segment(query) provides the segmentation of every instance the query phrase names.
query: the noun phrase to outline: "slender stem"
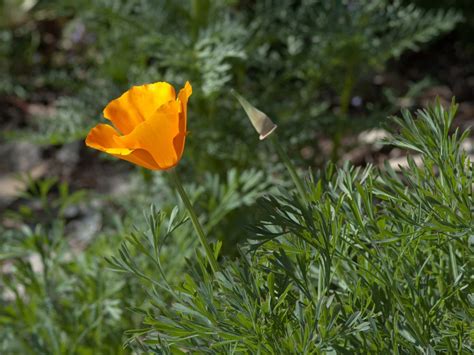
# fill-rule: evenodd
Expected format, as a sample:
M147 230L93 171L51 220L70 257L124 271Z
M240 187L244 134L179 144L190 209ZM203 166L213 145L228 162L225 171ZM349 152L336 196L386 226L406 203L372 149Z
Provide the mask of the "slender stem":
M199 238L200 242L204 249L208 260L214 273L219 269L218 264L215 257L213 252L208 242L207 243L207 238L187 194L183 187L175 168L170 171L170 175L171 175L178 192L187 210L195 230Z
M293 181L302 200L305 201L306 197L305 189L304 189L302 180L297 173L295 168L293 164L279 142L277 136L274 132L271 136L271 140L280 158L283 162L288 170Z
M342 133L341 131L344 127L346 123L349 110L350 101L354 84L354 77L352 65L350 65L347 72L344 83L340 99L340 116L336 126L336 132L334 133L333 140L332 160L335 164L339 159L339 152L341 144Z

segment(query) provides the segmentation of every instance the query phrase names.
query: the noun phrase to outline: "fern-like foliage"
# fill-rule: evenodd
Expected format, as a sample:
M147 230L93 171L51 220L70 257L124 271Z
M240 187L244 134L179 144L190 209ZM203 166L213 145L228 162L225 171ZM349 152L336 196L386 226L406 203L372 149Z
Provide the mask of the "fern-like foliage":
M157 250L157 254L146 253L156 266L156 272L146 273L134 266L131 250L142 250L143 236L122 244L120 255L110 261L113 267L142 279L145 287L153 286L150 298L153 306L143 308L144 322L142 329L130 331L131 338L149 351L159 353L172 353L180 351L229 353L309 353L332 352L470 353L474 350L469 328L473 321L472 308L471 248L468 241L473 231L472 161L462 150L461 144L467 133L449 132L457 106L446 109L438 105L418 112L416 121L407 111L398 121L402 131L391 143L411 150L422 158L418 164L408 157L409 167L398 174L388 167L381 169L370 167L363 169L347 166L338 170L331 166L307 180L305 201L285 190L261 200L262 221L247 232L254 241L242 244L239 259L221 261L222 270L213 275L198 252L195 261L190 261L182 282L175 283L163 277L159 248L166 233L155 228L146 250ZM173 227L166 227L166 217L161 213L161 230L173 234L179 230L181 223L170 222Z
M65 183L60 183L55 179L25 179L26 190L17 208L6 211L2 218L9 221L9 226L1 224L0 267L0 349L1 354L88 352L123 354L134 353L134 348L123 348L125 329L139 327L140 317L124 310L148 303L150 290L140 288L142 282L150 282L157 287L148 274L156 271L156 261L162 265L162 277L166 280L182 280L183 273L187 268L187 259L193 259L198 243L191 235L192 230L184 213L176 206L177 198L166 182L166 175L157 175L150 185L138 176L132 176L128 194L112 198L97 197L82 190L74 191ZM255 201L269 191L269 179L261 171L253 170L239 171L235 169L222 178L215 174L206 174L199 183L186 186L196 206L200 219L206 222L206 231L215 241L223 240L221 254L236 257L235 242L244 238L240 228L243 223L254 223L259 216L251 212L255 206ZM130 262L120 264L142 275L137 279L135 273L127 275L112 273L103 256L112 255L123 237L137 248L133 250L121 249ZM154 207L145 220L143 209L151 200L164 212L158 213ZM91 235L95 229L99 233ZM171 299L165 296L164 302Z
M312 0L300 1L285 0L256 2L252 12L256 34L251 38L252 54L249 58L249 65L264 74L262 79L254 84L267 88L263 91L260 106L275 109L272 113L292 122L297 119L303 121L319 96L317 92L326 87L340 95L340 106L347 105L347 97L357 82L375 70L381 70L390 58L397 57L408 50L417 50L424 44L449 31L462 19L460 15L451 11L431 11L421 10L412 5L406 5L399 1L368 0L364 1L334 1ZM250 82L254 81L254 77L248 77Z
M2 90L29 92L44 84L67 96L58 103L71 102L68 114L59 109L54 119L32 120L40 122L29 135L41 141L49 137L56 143L77 139L100 118L100 112L107 102L117 96L131 85L159 80L169 81L178 87L190 79L194 88L190 119L192 162L204 162L212 172L242 165L243 157L254 156L256 142L242 119L234 101L226 92L233 86L280 123L282 133L296 142L311 140L313 130L323 127L336 131L344 129L328 108L336 103L346 112L353 88L359 80L382 68L389 59L420 46L451 30L460 19L459 14L449 11L423 11L412 5L405 5L398 1L375 0L357 1L288 0L247 2L202 0L189 2L137 0L80 0L39 2L31 12L31 18L46 14L64 25L54 54L42 53L36 27L32 24L31 31L12 29L2 32L7 38L6 67L10 73L3 81ZM299 128L301 123L307 125L304 131ZM34 82L30 80L32 75L38 76ZM92 91L96 100L90 101Z

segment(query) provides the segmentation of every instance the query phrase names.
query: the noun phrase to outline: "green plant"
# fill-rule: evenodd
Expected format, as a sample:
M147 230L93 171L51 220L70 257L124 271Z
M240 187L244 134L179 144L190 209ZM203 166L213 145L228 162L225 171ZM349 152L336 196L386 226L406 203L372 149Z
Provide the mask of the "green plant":
M106 269L102 255L115 244L107 240L114 234L98 236L90 241L80 240L80 236L75 237L68 220L72 210L87 201L84 191L71 192L66 184L50 179L30 182L28 190L17 211L10 210L3 216L9 219L11 228L2 227L0 234L0 329L0 352L11 354L37 353L54 354L129 353L122 346L124 330L134 326L138 319L123 310L129 306L133 306L144 295L133 291L133 284ZM79 226L81 236L89 226L86 221ZM86 205L90 213L92 206Z
M284 138L291 139L295 148L311 142L315 130L324 129L334 140L334 160L338 155L340 138L346 131L357 127L349 118L350 102L355 88L375 72L383 69L388 60L410 50L417 50L424 44L451 30L461 19L460 15L451 11L422 11L414 6L386 0L352 1L289 0L256 2L199 0L186 2L166 1L141 1L82 0L39 2L30 12L30 26L20 29L13 27L2 32L6 39L5 51L5 69L4 91L33 92L46 85L59 95L50 119L38 119L24 137L42 142L64 143L82 137L99 115L104 104L132 85L159 80L167 81L180 86L187 80L191 81L195 93L191 101L190 129L194 138L188 141L189 165L195 165L196 169L221 173L233 167L248 168L248 157L254 157L256 141L252 140L235 103L223 91L233 87L278 121ZM43 22L35 20L36 16L58 28L54 50L44 50ZM32 55L20 61L19 53ZM28 47L28 51L18 48L22 42ZM35 55L43 59L36 62L32 59Z
M149 291L150 305L139 310L145 316L142 328L128 331L131 339L149 352L162 353L179 353L185 351L208 353L316 353L324 352L472 353L472 253L469 239L473 232L472 163L460 146L468 133L449 132L457 109L454 104L447 110L438 103L430 109L418 111L416 121L407 111L397 122L402 131L390 143L421 155L421 163L417 165L409 154L408 167L397 173L387 165L384 169L344 167L337 170L332 164L306 181L306 197L304 201L291 191L283 189L260 200L262 220L247 231L250 241L240 244L240 257L221 260L221 271L213 276L200 253L187 260L187 271L179 280L167 278L164 269L162 248L186 223L173 212L170 220L165 213L151 211L149 232L138 232L121 245L120 255L109 260L116 270L133 275ZM133 251L144 254L155 269L145 272L135 263Z
M303 142L309 140L295 122L304 122L307 126L328 130L334 142L333 160L338 160L341 136L357 126L351 122L350 103L354 91L361 80L382 69L390 59L397 58L404 52L418 49L441 34L450 31L461 20L461 16L451 11L433 11L421 10L412 5L405 5L399 0L391 2L378 0L360 1L317 1L311 0L299 2L287 0L256 2L251 16L255 16L257 35L253 36L253 56L249 56L249 67L258 67L265 76L256 82L261 87L265 87L261 95L259 106L269 108L267 112L270 116L278 117L289 137L294 138L302 135ZM327 100L339 109L335 112L325 110L321 112L314 103Z
M28 181L28 191L3 214L0 229L0 353L127 353L134 352L179 353L316 353L325 352L472 353L473 294L472 273L472 165L460 145L467 135L450 132L455 106L447 110L438 105L418 113L416 121L407 112L397 122L402 131L391 143L416 154L405 169L330 166L312 175L296 190L291 182L299 180L295 166L289 175L276 157L302 165L298 149L313 145L318 131L334 140L333 161L338 159L340 138L346 133L364 129L397 110L402 88L383 86L371 107L359 107L357 117L349 102L355 93L363 98L373 75L406 51L416 50L450 30L462 19L459 12L422 10L406 2L382 0L353 1L291 0L245 1L60 0L6 1L0 8L18 3L0 16L0 101L19 110L19 130L1 133L4 137L57 145L81 139L100 116L105 103L134 85L163 79L179 86L189 79L195 90L189 106L189 132L186 151L179 169L204 231L216 246L220 271L213 277L199 250L199 245L167 175L138 170L121 180L98 175L105 184L124 184L126 194L107 196L82 191L53 179ZM232 87L262 109L279 125L277 133L284 147L259 142L235 100L224 92ZM71 225L89 213L103 218L97 235L78 248ZM432 83L423 79L406 90L406 97L416 95ZM80 151L81 169L92 156ZM142 206L155 205L145 218ZM121 238L125 239L116 256L112 257ZM55 147L43 153L54 156Z
M142 206L151 200L170 213L170 218L180 225L185 221L185 216L172 206L180 202L163 175L155 175L151 185L144 184L142 178L135 176L130 192L120 198L96 195L83 190L73 191L67 184L52 178L37 180L25 178L27 189L17 204L3 213L0 237L0 352L5 353L129 353L133 348L123 349L124 331L138 326L141 315L130 313L128 309L148 305L148 291L139 287L138 280L130 275L121 275L111 272L103 258L111 254L124 234L133 241L145 227ZM243 221L254 222L257 216L248 214L255 202L269 187L269 179L256 170L240 171L233 169L222 179L216 174L205 174L200 182L186 185L201 220L205 222L206 232L215 240L222 240L222 254L235 255L235 244L242 236L238 227ZM192 230L186 223L161 245L163 272L168 279L179 280L186 265L186 258L190 258L198 245L197 240L189 237ZM144 273L153 272L157 266L144 255L150 249L143 248L130 255Z

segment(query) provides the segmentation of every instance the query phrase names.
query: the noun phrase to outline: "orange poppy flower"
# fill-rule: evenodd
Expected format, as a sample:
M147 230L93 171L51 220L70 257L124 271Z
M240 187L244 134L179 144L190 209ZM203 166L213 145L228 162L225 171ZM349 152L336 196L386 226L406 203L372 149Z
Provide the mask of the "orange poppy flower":
M188 81L176 96L174 88L167 82L157 82L150 84L133 87L118 98L110 102L105 108L103 112L104 117L111 121L115 127L105 124L100 124L91 129L85 141L87 146L107 153L151 170L164 170L176 166L183 153L185 143L187 115L187 102L192 93L192 88Z

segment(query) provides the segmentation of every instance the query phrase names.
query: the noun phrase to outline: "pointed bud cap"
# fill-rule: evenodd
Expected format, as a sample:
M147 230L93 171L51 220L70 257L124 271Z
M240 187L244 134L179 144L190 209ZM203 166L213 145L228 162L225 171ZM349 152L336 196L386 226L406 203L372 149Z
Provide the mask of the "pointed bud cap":
M246 99L236 92L237 91L232 90L232 94L236 97L241 105L245 111L252 124L256 130L259 135L259 139L262 140L268 137L277 127L267 115L250 104Z

